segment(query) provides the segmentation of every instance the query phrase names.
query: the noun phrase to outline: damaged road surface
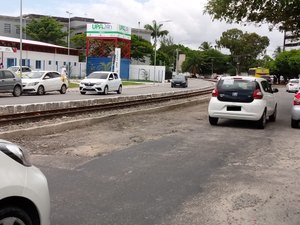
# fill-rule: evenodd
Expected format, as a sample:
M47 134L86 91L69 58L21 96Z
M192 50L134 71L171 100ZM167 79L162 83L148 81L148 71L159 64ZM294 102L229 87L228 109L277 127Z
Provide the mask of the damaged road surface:
M267 225L300 225L300 150L299 130L290 128L289 111L293 96L282 91L277 94L279 100L277 121L273 123L269 122L264 130L257 130L254 123L238 121L221 120L217 126L209 126L206 103L155 113L116 117L92 126L41 137L15 137L10 139L31 150L33 162L41 168L48 178L51 195L51 205L52 211L51 224L60 225L212 225L250 225L254 224Z

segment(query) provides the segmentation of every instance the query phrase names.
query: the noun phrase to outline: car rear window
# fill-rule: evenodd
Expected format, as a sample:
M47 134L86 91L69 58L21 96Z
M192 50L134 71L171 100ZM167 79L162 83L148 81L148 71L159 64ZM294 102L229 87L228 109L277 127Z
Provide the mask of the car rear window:
M242 102L252 102L253 100L253 92L258 86L257 82L256 81L240 79L222 79L218 82L217 87L219 94L218 99L221 101Z
M297 80L290 80L289 83L299 83L299 81Z

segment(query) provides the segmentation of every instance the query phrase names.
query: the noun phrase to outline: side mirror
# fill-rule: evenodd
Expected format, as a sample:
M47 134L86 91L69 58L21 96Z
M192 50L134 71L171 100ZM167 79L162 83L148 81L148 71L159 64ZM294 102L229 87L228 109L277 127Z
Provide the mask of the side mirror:
M109 80L113 80L114 79L110 77Z
M50 76L47 75L43 78L46 79L50 79Z

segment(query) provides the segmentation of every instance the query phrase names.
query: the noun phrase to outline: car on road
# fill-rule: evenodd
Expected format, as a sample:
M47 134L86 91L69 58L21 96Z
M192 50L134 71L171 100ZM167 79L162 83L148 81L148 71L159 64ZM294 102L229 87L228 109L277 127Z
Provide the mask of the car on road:
M13 72L9 70L4 69L0 69L0 93L11 93L14 95L12 96L19 97L22 93L22 80Z
M184 88L188 87L188 80L186 76L182 75L176 75L172 78L171 83L171 87L173 88L178 86L180 87L184 87Z
M37 168L32 165L29 158L28 152L24 149L13 143L0 139L0 197L0 225L50 225L50 200L47 180L43 173Z
M122 81L118 74L114 72L102 71L95 71L90 74L84 79L80 82L80 84L79 89L81 94L86 94L86 92L100 93L105 95L109 92L116 92L119 94L123 93L122 92Z
M293 104L291 110L291 127L293 128L297 128L299 127L300 117L300 91L298 91L295 95L293 100Z
M14 72L20 77L21 75L20 70L21 72L20 67L21 66L12 66L7 68L9 69L7 70L10 70ZM22 76L26 75L32 71L30 67L26 66L22 66Z
M290 79L286 85L286 91L289 92L294 92L294 93L298 92L299 88L299 79Z
M68 88L68 81L67 77L62 75L59 73L55 71L33 71L28 74L24 76L23 76L22 80L23 86L23 92L31 93L35 93L38 95L42 95L46 93L47 92L58 91L62 94L65 94Z
M273 93L279 92L277 88L273 89L267 80L261 78L245 76L234 76L232 77L222 77L217 83L215 88L212 93L208 108L209 119L210 125L217 125L219 119L228 119L245 120L256 121L257 127L262 129L266 126L267 117L271 121L275 121L277 113L277 101Z

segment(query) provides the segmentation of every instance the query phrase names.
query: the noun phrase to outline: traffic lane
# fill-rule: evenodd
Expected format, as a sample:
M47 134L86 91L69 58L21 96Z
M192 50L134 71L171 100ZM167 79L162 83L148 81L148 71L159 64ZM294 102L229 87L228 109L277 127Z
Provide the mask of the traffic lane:
M131 87L123 86L123 92L120 96L114 92L110 93L106 96L102 95L94 94L93 93L89 94L81 95L78 89L70 89L67 93L63 95L58 92L50 92L45 95L38 96L34 94L28 94L24 93L21 97L14 97L10 94L0 94L0 105L7 105L30 104L36 103L55 102L65 101L82 100L101 98L107 98L123 96L128 96L146 94L166 92L177 92L185 90L199 89L207 87L212 87L214 84L211 82L200 79L190 79L188 88L172 88L170 83L159 84L157 83L153 84L149 84L138 86L129 86Z

